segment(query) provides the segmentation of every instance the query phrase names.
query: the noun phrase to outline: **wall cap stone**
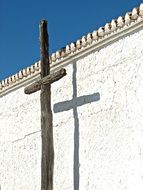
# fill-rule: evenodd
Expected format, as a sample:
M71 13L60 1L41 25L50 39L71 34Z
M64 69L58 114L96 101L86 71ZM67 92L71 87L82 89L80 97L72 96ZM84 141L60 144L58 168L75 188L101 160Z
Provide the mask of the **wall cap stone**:
M124 16L120 16L116 19L113 19L110 23L106 23L104 27L101 27L97 30L92 31L94 32L89 33L76 41L59 50L54 53L52 53L49 57L52 69L56 69L57 67L61 67L62 65L70 62L74 59L81 57L81 56L101 47L104 46L110 42L112 42L123 36L135 31L137 29L141 28L143 25L143 4L142 2L138 8L133 8L132 12L127 12ZM26 82L29 83L34 79L39 77L41 67L40 66L40 61L39 61L29 67L25 68L17 73L4 79L5 80L0 81L0 97L12 89L18 86L16 85L20 85Z

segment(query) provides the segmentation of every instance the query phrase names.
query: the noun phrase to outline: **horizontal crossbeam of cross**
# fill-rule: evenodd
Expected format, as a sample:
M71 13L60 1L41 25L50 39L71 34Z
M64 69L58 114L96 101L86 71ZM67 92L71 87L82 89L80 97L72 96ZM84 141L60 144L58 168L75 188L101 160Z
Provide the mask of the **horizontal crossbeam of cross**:
M58 80L62 78L62 77L66 75L66 70L63 68L59 70L49 75L48 75L45 77L35 82L24 89L25 94L31 94L41 89L41 84L45 85L53 83Z

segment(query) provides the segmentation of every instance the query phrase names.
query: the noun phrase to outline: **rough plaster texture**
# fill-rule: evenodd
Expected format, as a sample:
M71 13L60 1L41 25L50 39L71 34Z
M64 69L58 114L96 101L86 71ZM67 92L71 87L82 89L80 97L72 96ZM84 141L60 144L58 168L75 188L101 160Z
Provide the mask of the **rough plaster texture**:
M143 190L143 127L143 73L143 29L133 34L107 46L98 51L95 51L77 60L73 61L66 66L67 72L67 76L52 85L52 96L54 131L55 157L54 186L54 190L127 190ZM40 111L39 92L29 96L24 94L22 87L0 98L0 182L1 190L40 190L41 141L40 132Z

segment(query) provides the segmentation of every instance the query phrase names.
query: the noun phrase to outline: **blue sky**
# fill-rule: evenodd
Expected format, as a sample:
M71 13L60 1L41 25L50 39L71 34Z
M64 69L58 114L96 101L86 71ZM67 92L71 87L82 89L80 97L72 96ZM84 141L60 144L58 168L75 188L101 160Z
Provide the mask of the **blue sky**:
M55 51L76 40L85 34L105 25L105 23L110 22L113 18L117 18L118 16L123 15L127 12L132 10L132 8L140 6L141 0L87 0L89 1L81 0L15 0L0 0L0 80L5 78L32 64L38 60L39 60L39 21L44 18L48 20L48 28L50 40L50 53Z

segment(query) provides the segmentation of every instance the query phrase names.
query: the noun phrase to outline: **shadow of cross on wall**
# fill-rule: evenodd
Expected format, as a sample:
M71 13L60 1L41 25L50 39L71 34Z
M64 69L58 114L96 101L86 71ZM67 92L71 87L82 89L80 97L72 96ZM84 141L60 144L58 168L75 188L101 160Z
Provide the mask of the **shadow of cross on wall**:
M74 190L79 190L79 179L80 181L79 174L79 121L77 107L94 102L99 101L100 99L100 95L98 92L90 95L86 95L78 97L77 96L77 83L76 79L77 67L76 63L73 63L73 75L72 79L73 89L73 95L71 100L66 101L57 103L58 104L54 104L54 113L56 113L71 110L69 109L73 109L74 125L74 162L73 171L73 175L74 181L73 179L74 185ZM93 88L92 84L88 84L92 87L90 88Z

